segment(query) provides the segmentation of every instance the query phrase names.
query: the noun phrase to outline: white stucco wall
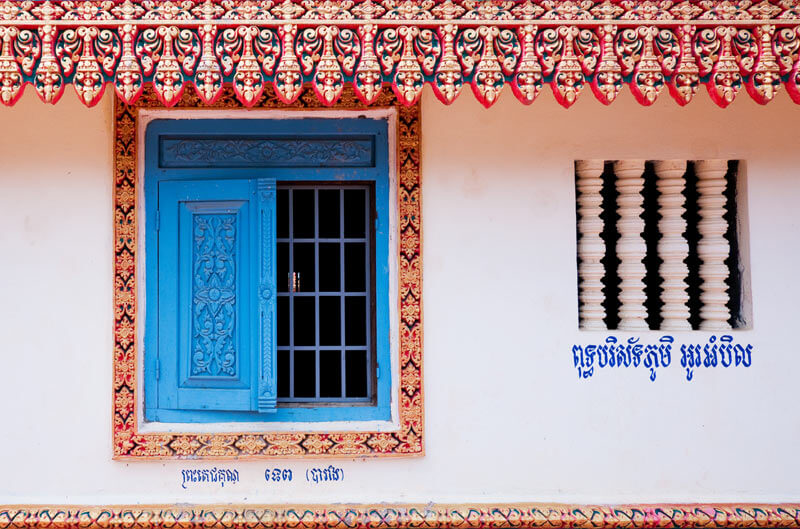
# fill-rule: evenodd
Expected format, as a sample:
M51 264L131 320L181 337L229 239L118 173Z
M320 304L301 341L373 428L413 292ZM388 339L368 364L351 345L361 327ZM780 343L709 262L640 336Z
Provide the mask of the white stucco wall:
M508 92L487 112L466 91L450 108L437 103L428 91L423 98L423 170L426 456L413 459L336 460L347 474L344 482L313 485L301 480L276 485L263 480L265 467L292 468L297 476L322 461L242 461L223 464L239 471L243 481L223 487L181 486L180 469L211 467L220 463L181 461L123 462L111 461L112 243L112 115L109 95L94 109L84 109L70 91L54 108L40 103L30 88L16 107L0 109L0 412L3 426L0 438L0 503L347 502L430 502L549 501L579 502L788 501L800 498L796 446L800 425L796 378L800 369L795 308L800 291L795 272L800 255L797 205L800 201L798 122L800 111L783 93L767 107L759 107L744 94L726 111L713 106L704 92L687 108L679 108L664 94L653 108L639 107L627 92L611 107L603 107L587 93L571 110L563 110L547 92L531 108L520 105ZM572 365L572 343L598 343L607 333L578 332L573 161L588 158L732 158L746 161L753 303L753 329L734 333L737 340L755 345L751 369L703 370L687 383L674 351L672 366L651 383L643 370L602 371L589 380L579 380ZM676 334L676 343L703 343L709 333Z

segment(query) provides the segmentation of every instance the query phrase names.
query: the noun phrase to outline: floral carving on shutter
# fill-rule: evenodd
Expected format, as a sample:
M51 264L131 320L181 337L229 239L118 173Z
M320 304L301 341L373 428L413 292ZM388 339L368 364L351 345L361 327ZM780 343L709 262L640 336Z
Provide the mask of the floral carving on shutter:
M190 369L192 376L235 376L237 359L235 347L236 307L236 215L211 214L213 215L193 215L192 310L192 347Z

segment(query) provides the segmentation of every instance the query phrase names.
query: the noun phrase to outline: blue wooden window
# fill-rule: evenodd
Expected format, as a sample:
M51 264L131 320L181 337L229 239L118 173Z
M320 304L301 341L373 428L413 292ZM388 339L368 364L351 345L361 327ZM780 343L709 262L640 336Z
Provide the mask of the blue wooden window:
M387 121L371 119L312 119L284 120L155 120L147 126L145 146L145 257L146 261L145 384L145 420L164 422L386 420L390 419L389 320L389 195Z

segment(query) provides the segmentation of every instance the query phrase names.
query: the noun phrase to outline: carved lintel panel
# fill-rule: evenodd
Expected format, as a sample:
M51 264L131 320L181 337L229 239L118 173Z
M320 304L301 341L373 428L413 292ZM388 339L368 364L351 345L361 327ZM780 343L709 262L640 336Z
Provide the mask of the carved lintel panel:
M217 167L246 167L254 163L268 167L316 167L320 166L339 167L372 167L374 157L374 145L370 139L362 139L340 140L315 137L303 138L234 138L163 138L159 166L167 168Z

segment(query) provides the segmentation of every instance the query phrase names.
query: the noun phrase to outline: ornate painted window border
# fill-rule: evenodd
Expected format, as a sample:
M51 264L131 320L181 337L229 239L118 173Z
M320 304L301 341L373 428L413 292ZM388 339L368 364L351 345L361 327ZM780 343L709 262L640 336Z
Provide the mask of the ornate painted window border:
M420 105L402 106L393 94L383 91L376 103L368 107L359 101L352 90L346 90L336 108L355 110L379 107L395 107L397 114L397 195L398 227L399 368L397 389L399 429L392 431L331 432L145 433L138 430L137 394L139 339L137 332L137 123L140 109L164 108L154 92L148 88L135 104L129 105L115 98L114 194L114 288L113 425L113 459L172 458L239 458L353 456L420 456L424 450L422 371L420 154ZM245 108L229 87L215 103L205 105L196 94L187 91L174 107L181 109L232 109ZM292 104L285 104L268 88L255 107L263 109L328 109L309 91Z

